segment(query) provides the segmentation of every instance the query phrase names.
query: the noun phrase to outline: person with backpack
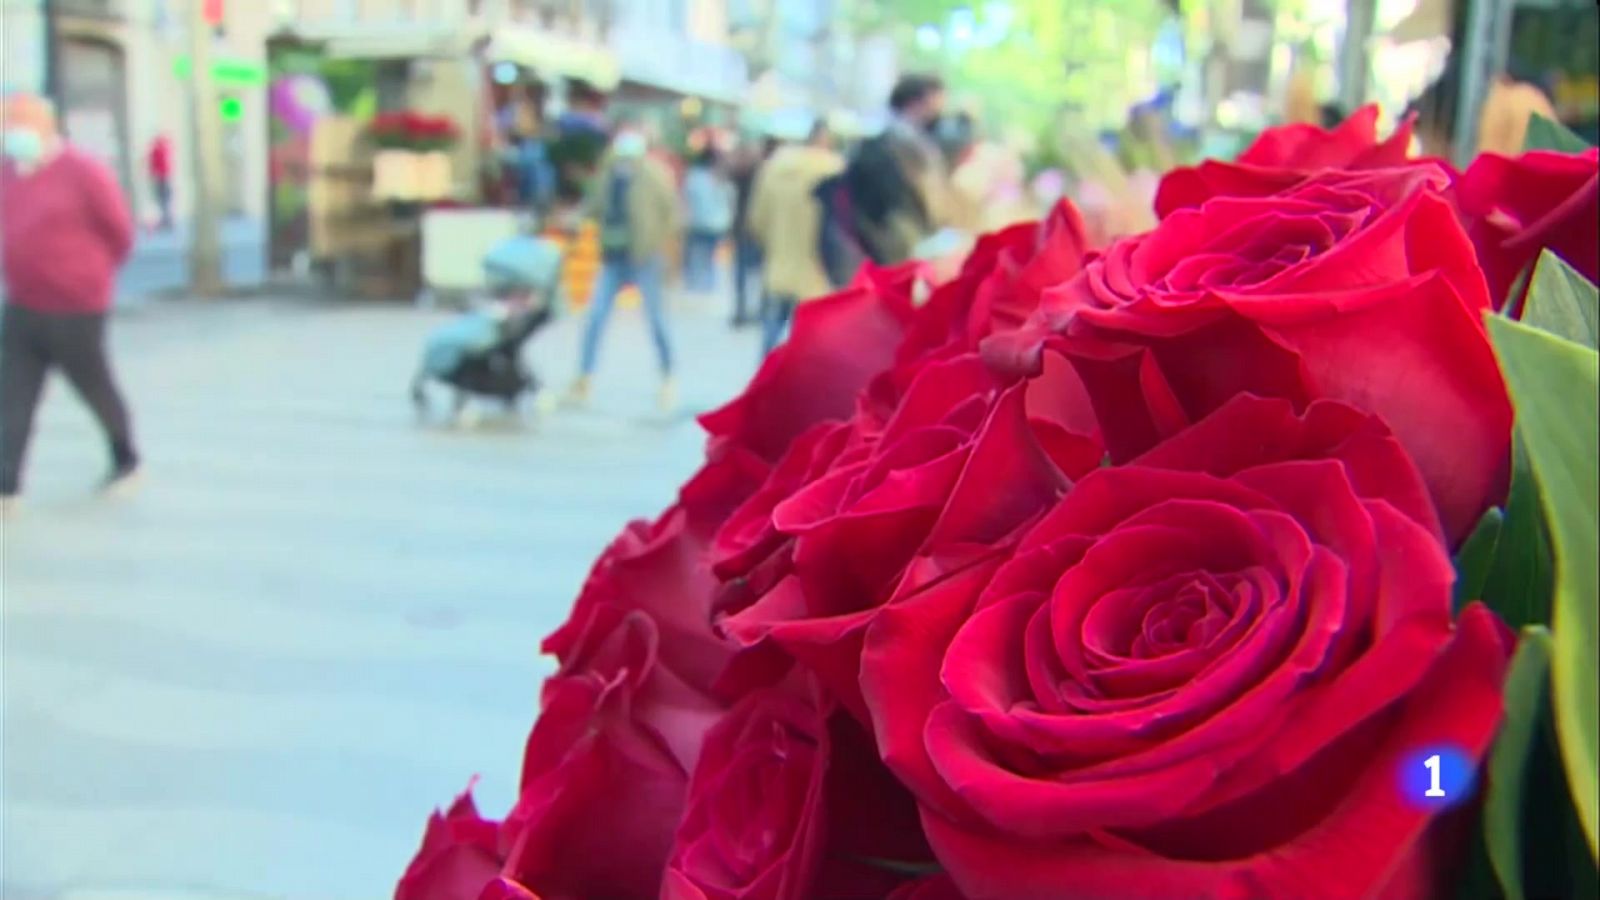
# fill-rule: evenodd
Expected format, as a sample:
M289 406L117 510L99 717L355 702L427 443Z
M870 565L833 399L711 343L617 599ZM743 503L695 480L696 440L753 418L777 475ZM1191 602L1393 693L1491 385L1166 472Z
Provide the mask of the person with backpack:
M939 231L948 217L948 165L938 141L944 116L945 86L937 76L910 74L902 77L890 95L891 121L882 133L860 143L841 174L818 185L816 196L824 207L818 249L831 282L837 287L847 284L862 261L870 260L881 265L898 264L914 257L918 245Z
M588 319L582 341L580 374L568 392L569 404L583 404L589 399L593 375L597 367L600 342L619 293L630 284L638 288L656 348L661 378L659 401L664 410L676 405L672 349L666 321L665 275L667 250L679 228L678 198L670 172L649 154L649 140L642 129L631 123L620 126L611 144L610 157L601 168L597 190L602 263L600 273L592 293Z

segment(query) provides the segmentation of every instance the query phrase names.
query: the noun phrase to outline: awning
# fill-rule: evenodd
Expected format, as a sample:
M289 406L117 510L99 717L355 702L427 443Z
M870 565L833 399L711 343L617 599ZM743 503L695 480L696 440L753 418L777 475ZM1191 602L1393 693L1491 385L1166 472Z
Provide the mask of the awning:
M465 56L479 39L480 34L472 29L421 24L401 23L386 25L375 24L305 23L285 28L280 34L311 43L322 44L327 57L345 59L402 59L457 58Z
M620 81L620 67L611 52L604 48L568 39L541 31L513 26L495 29L487 51L489 63L510 62L552 75L584 80L604 92L614 89Z

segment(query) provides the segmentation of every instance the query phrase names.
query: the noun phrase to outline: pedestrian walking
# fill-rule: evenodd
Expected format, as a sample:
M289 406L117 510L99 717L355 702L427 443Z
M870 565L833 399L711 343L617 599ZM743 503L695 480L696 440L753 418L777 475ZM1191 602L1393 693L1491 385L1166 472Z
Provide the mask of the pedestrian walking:
M751 290L761 266L759 244L752 235L749 225L749 212L756 180L762 167L778 148L778 142L769 136L759 144L748 144L741 148L734 166L735 209L732 227L734 238L734 312L732 322L733 328L741 328L755 321L765 321L765 314L758 308L756 317L751 315L751 295L760 291L759 283Z
M936 137L942 133L946 88L935 76L912 74L903 76L890 94L891 120L884 132L862 142L852 153L843 172L818 186L817 195L823 206L823 222L818 235L822 258L834 286L848 284L862 262L869 260L885 266L913 259L926 241L949 224L948 163Z
M684 201L688 216L688 230L685 242L684 277L686 288L696 293L709 294L716 290L716 253L732 224L735 200L733 185L721 170L719 154L713 145L708 144L696 157L686 173L684 181Z
M0 170L0 239L5 301L0 327L0 504L8 510L16 501L35 414L48 373L59 368L94 414L108 439L112 468L101 487L112 492L129 486L139 470L129 413L107 358L106 334L116 272L129 255L133 240L133 220L113 174L102 163L62 142L50 102L31 95L12 95L4 100L4 163Z
M639 291L656 348L661 378L659 401L664 410L676 405L672 351L666 318L665 286L666 253L679 228L678 198L670 172L650 154L649 141L643 130L633 125L623 125L612 142L611 153L600 174L599 193L600 242L603 262L591 299L588 320L583 337L580 374L568 392L568 403L579 404L587 402L598 361L599 346L618 295L627 286L634 285Z
M173 173L172 148L170 139L165 135L158 135L151 144L147 158L147 168L158 209L158 230L169 231L175 226L172 209L173 197L172 177Z
M902 77L890 94L891 120L880 141L864 144L855 187L856 193L871 195L866 180L884 186L881 202L870 205L868 235L878 261L892 265L914 257L917 245L948 223L948 164L938 140L943 122L946 93L943 81L932 75L910 74ZM871 165L877 152L885 156L880 165ZM881 170L888 174L880 179L875 174Z
M816 237L821 225L822 210L815 193L820 183L844 169L844 159L832 149L832 138L824 121L817 121L804 144L784 147L776 151L757 177L751 204L749 230L764 255L763 282L764 292L763 355L771 351L783 337L797 303L829 293L831 285L821 259Z

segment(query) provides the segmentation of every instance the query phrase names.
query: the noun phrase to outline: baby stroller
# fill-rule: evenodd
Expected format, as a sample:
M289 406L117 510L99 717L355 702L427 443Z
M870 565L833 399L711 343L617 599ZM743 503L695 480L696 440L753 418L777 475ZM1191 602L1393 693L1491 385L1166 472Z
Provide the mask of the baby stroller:
M490 250L483 262L490 300L435 331L427 340L421 364L410 388L413 402L420 416L429 410L428 385L436 381L454 389L453 415L460 418L473 395L498 400L510 411L516 411L523 395L537 392L539 381L521 359L521 346L553 318L559 289L562 254L558 245L548 240L524 236L505 240Z

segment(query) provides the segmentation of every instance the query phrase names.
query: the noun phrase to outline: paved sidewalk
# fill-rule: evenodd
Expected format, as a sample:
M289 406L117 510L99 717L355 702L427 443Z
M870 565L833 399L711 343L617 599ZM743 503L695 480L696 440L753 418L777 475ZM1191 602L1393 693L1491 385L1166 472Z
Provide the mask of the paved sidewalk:
M550 670L536 645L563 618L591 560L627 518L657 512L697 463L703 440L686 413L666 419L653 412L653 357L639 313L620 310L613 322L591 411L560 414L539 426L488 425L466 433L417 426L404 394L424 336L442 317L405 308L256 302L151 303L118 317L115 346L149 464L145 490L127 501L101 502L87 493L105 463L97 433L65 385L53 384L34 449L22 516L3 525L3 851L0 896L15 899L387 898L434 805L447 802L478 772L482 808L498 816L511 804L525 734L536 710L539 679ZM705 409L730 396L755 368L756 335L728 333L721 310L679 309L676 324L685 407ZM568 317L534 340L529 357L550 380L564 383L573 366L578 320Z
M179 290L188 284L190 240L186 223L180 222L173 231L139 230L130 259L118 276L118 305L124 307L147 303L151 295ZM221 238L224 277L229 284L240 287L254 287L264 282L266 273L267 234L265 222L234 217L223 221Z

